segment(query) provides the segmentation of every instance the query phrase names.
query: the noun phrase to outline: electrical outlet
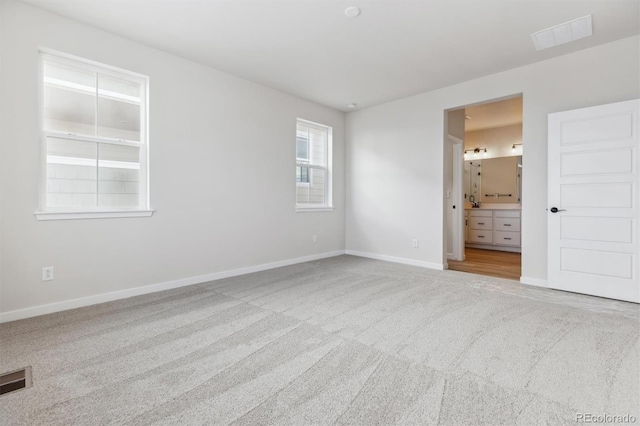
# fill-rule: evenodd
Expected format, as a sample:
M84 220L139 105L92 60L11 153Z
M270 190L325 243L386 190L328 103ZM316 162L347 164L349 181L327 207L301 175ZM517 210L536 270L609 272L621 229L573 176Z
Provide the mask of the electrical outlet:
M312 241L313 243L317 243L317 235L313 235L312 237Z
M50 267L43 267L42 270L42 281L50 281L54 279L54 269L51 265Z
M419 240L417 239L413 239L412 242L412 247L415 248L419 248Z

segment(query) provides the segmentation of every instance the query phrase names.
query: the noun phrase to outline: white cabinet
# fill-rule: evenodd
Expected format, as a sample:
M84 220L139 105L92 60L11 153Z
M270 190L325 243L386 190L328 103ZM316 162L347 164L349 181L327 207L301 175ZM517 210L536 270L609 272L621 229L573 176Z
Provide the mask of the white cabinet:
M500 245L517 247L521 247L520 217L521 211L505 210L493 210L493 227L494 233L493 244Z
M521 241L520 210L484 209L470 209L465 212L465 240L467 246L497 250L514 251L520 251Z
M493 243L495 244L513 246L520 246L520 232L495 231L494 230L493 236L494 234L494 239Z
M470 219L470 229L479 230L492 230L493 225L491 217L477 217L471 216Z
M520 219L512 218L507 218L497 217L493 219L494 230L499 231L520 232Z
M464 241L467 242L469 241L469 223L468 225L469 214L467 210L465 210L464 213Z
M487 243L492 243L493 239L493 232L485 230L478 230L470 229L469 234L469 240L470 242L486 244Z

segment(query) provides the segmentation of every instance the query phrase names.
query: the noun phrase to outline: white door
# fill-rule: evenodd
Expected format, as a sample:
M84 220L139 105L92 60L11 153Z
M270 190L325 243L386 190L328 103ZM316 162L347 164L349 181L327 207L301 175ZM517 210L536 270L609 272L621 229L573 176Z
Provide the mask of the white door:
M548 283L551 288L640 303L639 257L639 170L639 120L640 100L622 102L557 113L549 114L548 163Z

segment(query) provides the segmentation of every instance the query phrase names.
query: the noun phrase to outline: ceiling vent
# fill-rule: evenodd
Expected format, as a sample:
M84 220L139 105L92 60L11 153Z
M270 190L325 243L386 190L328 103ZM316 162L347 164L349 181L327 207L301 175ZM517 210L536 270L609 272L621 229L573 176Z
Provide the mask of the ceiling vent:
M591 14L583 17L552 27L531 34L532 39L535 46L538 51L546 49L581 39L592 35L592 19Z

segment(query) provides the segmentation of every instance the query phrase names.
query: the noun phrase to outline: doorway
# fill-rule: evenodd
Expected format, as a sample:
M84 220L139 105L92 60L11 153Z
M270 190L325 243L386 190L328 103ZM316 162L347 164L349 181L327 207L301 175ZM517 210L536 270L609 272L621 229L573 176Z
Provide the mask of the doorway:
M521 228L523 159L522 122L522 94L512 96L446 111L446 132L444 156L445 187L444 192L444 227L446 234L444 240L448 269L517 280L521 277Z

